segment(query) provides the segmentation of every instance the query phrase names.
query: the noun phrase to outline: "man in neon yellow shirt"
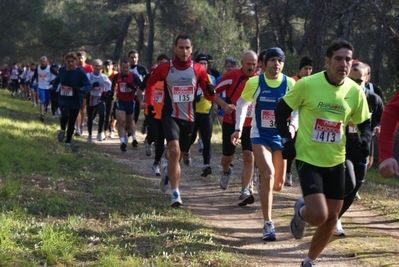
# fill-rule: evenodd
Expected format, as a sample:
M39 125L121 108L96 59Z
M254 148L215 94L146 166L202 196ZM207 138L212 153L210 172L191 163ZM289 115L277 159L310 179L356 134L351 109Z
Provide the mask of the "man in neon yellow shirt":
M282 138L283 150L282 154L284 158L290 159L295 158L303 197L297 200L294 207L294 216L290 225L291 232L297 240L304 236L306 222L317 227L312 239L309 251L301 266L315 266L314 262L328 243L333 233L342 206L345 193L345 150L346 138L344 130L350 119L357 125L360 132L359 141L359 149L363 155L368 155L371 138L371 129L369 111L365 95L358 85L347 77L351 69L353 56L353 46L345 40L337 39L327 48L325 62L328 70L300 79L296 84L283 98L276 107L275 114L278 131ZM295 143L292 139L286 122L291 113L296 108L299 112L299 127Z

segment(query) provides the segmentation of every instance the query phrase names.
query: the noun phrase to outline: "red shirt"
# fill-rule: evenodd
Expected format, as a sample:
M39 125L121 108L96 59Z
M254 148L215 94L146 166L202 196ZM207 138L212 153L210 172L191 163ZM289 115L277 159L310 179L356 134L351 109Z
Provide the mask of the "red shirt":
M225 73L216 85L215 90L217 94L221 94L224 90L226 94L226 103L236 105L237 100L239 99L241 95L246 83L249 78L257 75L256 73L252 76L246 76L243 72L241 68L237 69ZM236 116L235 112L228 114L225 112L223 120L226 123L235 124L236 120ZM244 127L250 127L251 125L252 118L248 117L244 120Z
M385 106L382 114L381 121L381 129L380 133L378 137L379 147L379 161L380 163L386 159L390 158L394 158L394 136L399 124L399 91L393 97Z
M115 83L116 91L116 95L117 99L118 99L125 102L132 102L134 101L135 93L136 90L129 88L128 88L126 84L129 83L134 84L133 73L129 73L129 75L124 77L123 77L121 73L118 73L115 77L113 82L113 86Z
M79 66L87 73L93 72L94 70L93 66L89 64L85 64L84 66Z

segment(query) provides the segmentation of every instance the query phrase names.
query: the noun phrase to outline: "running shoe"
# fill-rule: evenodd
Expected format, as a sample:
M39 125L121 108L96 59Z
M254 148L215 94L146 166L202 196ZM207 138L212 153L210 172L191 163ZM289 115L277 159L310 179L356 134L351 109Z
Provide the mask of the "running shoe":
M41 115L40 117L40 121L43 122L44 122L44 115Z
M190 153L184 153L183 156L183 161L186 166L190 166L191 162L191 160Z
M253 204L255 200L254 196L253 196L249 190L250 189L244 188L241 192L239 199L238 206L245 206L249 204Z
M115 135L113 131L111 131L109 135L109 136L111 139L115 138Z
M151 168L152 171L154 175L158 176L162 176L161 175L159 164L153 164Z
M333 233L334 236L345 236L345 231L342 226L341 221L340 219L338 220Z
M160 182L160 188L162 192L166 192L169 188L170 187L169 182L169 177L167 173L167 164L163 164L162 169L162 176Z
M126 143L121 143L120 148L122 152L126 152L128 150L126 149L127 147Z
M149 156L147 157L151 156L151 144L148 143L146 138L145 143L145 152L146 156Z
M222 189L225 190L229 187L230 174L232 173L226 174L228 173L223 172L219 180L219 184Z
M204 147L202 139L199 139L198 142L198 149L200 153L202 153L204 148Z
M264 224L263 231L263 235L262 239L265 241L275 241L276 239L274 224L272 221L265 221Z
M361 200L361 198L358 191L357 193L356 191L355 200Z
M97 133L97 141L103 141L104 140L104 136L102 132L101 133Z
M316 267L315 263L313 262L307 262L306 265L303 261L300 266L301 267Z
M176 207L176 208L181 206L183 204L179 193L175 192L172 193L171 202L171 207Z
M138 147L138 142L135 138L134 140L133 138L132 145L134 148Z
M77 136L81 136L82 135L81 130L79 127L77 129L76 127L75 134Z
M205 165L202 169L201 177L202 175L202 177L206 177L212 173L212 170L210 166L209 165Z
M292 175L291 173L287 173L286 175L285 184L283 185L287 186L291 186L293 185L292 180Z
M300 210L305 204L303 198L298 198L294 206L294 215L291 221L290 226L290 230L295 239L302 239L305 234L305 229L306 223L303 219L300 214Z
M80 127L80 136L82 136L84 132L83 123Z
M90 144L92 144L92 135L88 135L87 143Z
M58 140L59 142L63 142L65 137L65 131L64 130L60 130L58 134Z

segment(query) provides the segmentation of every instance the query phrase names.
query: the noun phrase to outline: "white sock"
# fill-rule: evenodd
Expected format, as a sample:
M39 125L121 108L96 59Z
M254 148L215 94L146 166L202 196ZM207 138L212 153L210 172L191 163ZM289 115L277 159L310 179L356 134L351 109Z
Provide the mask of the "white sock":
M137 140L136 137L136 135L133 135L133 140Z
M180 195L179 189L177 188L173 189L172 190L172 195L176 192Z
M125 143L125 138L124 137L120 137L120 141L121 143Z
M315 260L311 259L307 256L303 261L304 264L311 263L315 262L313 261Z

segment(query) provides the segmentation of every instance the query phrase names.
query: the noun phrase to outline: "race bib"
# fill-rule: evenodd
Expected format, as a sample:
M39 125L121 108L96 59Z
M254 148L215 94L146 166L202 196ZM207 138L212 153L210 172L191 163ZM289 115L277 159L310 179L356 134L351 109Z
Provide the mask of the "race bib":
M154 93L154 103L162 103L163 99L163 96L164 92L162 91L156 90Z
M341 142L342 132L342 122L336 122L318 118L315 121L314 126L312 131L312 135L311 139L314 141L324 143L331 143L338 144Z
M45 74L39 74L38 77L39 75L39 80L42 80L43 81L47 79L47 75Z
M275 125L275 118L274 111L272 110L262 110L261 113L261 127L264 128L276 128Z
M174 102L178 103L181 102L190 102L194 100L194 87L192 86L175 86L172 88L173 98Z
M61 86L60 91L60 95L65 96L73 96L73 91L72 87L66 86Z
M125 85L127 84L125 83L119 83L119 88L120 92L124 92L124 93L133 91Z
M94 88L90 91L90 93L91 95L97 97L101 96L102 92L102 88L100 87L96 87Z
M246 115L247 118L252 118L253 108L252 102L248 107Z

